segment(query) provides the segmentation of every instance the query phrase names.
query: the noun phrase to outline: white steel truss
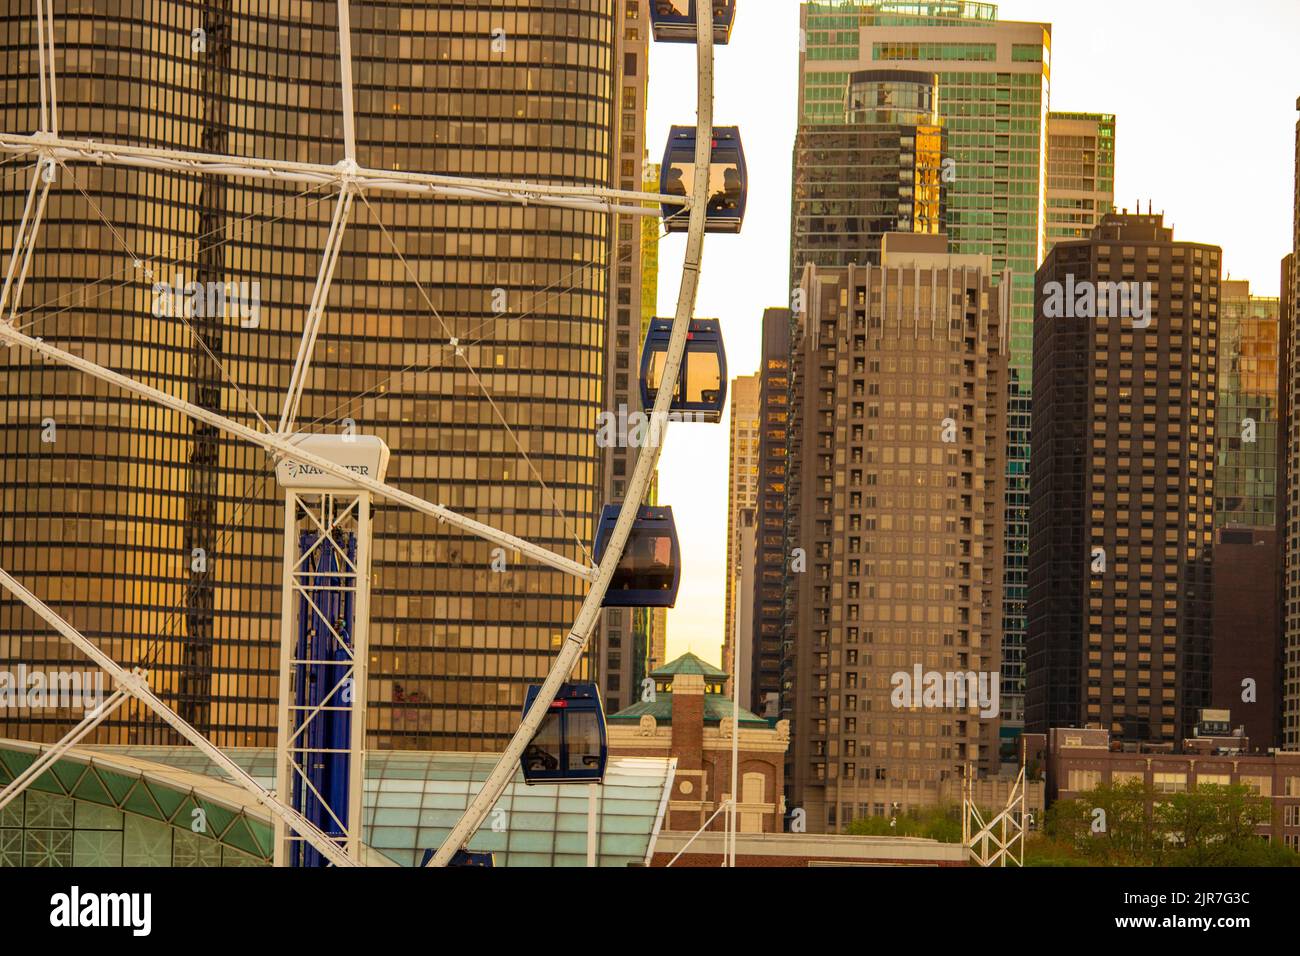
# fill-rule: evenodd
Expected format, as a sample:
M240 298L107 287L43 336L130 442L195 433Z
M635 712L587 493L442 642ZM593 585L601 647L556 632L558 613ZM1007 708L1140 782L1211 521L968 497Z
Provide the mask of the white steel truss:
M317 336L323 317L328 296L349 218L355 189L349 184L344 184L340 192L322 256L316 283L306 317L300 343L277 431L281 436L292 432L305 387Z
M307 464L385 499L428 515L467 533L520 552L530 559L583 579L594 580L595 570L542 547L464 516L389 485L360 475L298 446L293 437L284 437L259 431L227 417L192 404L16 330L9 324L0 322L0 342L20 346L149 400L250 442L291 461Z
M139 672L127 671L4 570L0 568L0 584L114 678L119 688L139 700L185 739L204 753L237 785L243 788L276 817L289 825L336 865L348 866L355 865L344 851L325 834L272 793L261 787L255 780L191 725L158 698L148 685L146 675ZM14 796L34 780L34 775L21 786L14 788ZM67 750L70 734L59 743Z
M369 492L311 494L288 489L285 494L285 509L276 776L278 791L288 799L297 788L319 801L342 836L338 839L351 859L362 861L364 753L367 687L371 519L371 502ZM348 803L344 820L310 781L310 764L336 752L312 743L312 731L332 715L343 713L349 715ZM354 598L352 634L341 635L319 606L325 587L311 560L329 548L339 567L329 575L344 583L330 589ZM300 668L316 668L329 686L322 687L319 703L296 703L293 675ZM285 866L304 839L278 818L275 829L275 866ZM299 642L299 601L307 604L309 617L326 631L320 642ZM318 537L312 548L300 554L298 536L303 529L313 529ZM338 537L355 534L355 558L349 558ZM340 654L323 653L323 645Z
M712 8L699 5L697 140L694 190L690 198L600 187L532 183L366 168L356 163L348 2L338 0L345 157L335 165L274 160L62 137L58 133L54 30L51 0L36 0L41 103L39 129L31 135L0 133L0 152L33 159L33 177L0 292L0 343L20 347L266 449L274 456L311 466L365 492L423 513L464 532L518 552L528 559L591 582L591 588L539 694L497 766L433 860L441 866L472 836L504 789L563 680L573 670L594 629L606 591L620 561L661 452L662 439L639 455L622 509L599 568L594 569L384 483L364 477L296 446L289 432L296 417L352 197L370 192L539 205L635 216L660 216L665 205L690 212L690 226L675 318L663 373L670 381L679 377L699 280L711 159L713 68ZM258 431L19 331L13 323L43 218L46 200L59 166L77 163L338 186L333 249L327 241L277 434ZM126 671L1 568L0 583L116 679L115 708L130 694L220 766L221 770L336 865L354 865L354 861L337 843L256 782L149 689L144 671ZM88 716L51 749L64 753L108 715L105 708ZM657 420L666 421L673 389L660 389L653 411ZM5 797L12 800L34 777L6 788Z
M969 773L963 779L963 843L973 861L981 867L1007 866L1009 862L1023 868L1025 832L1028 821L1026 813L1026 788L1025 769L1022 767L1004 808L986 822L973 797L973 788Z
M161 147L112 144L39 132L31 134L0 134L0 153L45 157L61 164L78 162L180 172L325 185L348 185L365 192L418 194L433 197L552 206L596 212L655 217L662 215L661 204L690 208L692 200L676 195L647 193L594 186L569 186L485 178L481 179L362 167L346 159L334 165L243 157Z

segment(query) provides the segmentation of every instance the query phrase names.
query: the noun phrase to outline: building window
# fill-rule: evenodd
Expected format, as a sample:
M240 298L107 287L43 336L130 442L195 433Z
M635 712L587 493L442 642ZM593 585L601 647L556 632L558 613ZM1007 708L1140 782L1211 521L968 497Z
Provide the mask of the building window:
M1068 775L1067 789L1076 792L1082 792L1094 789L1101 784L1101 772L1097 770L1069 770Z
M1250 776L1242 775L1239 779L1239 784L1252 790L1255 795L1267 797L1272 797L1272 778L1265 776Z
M1158 772L1153 775L1153 787L1157 792L1168 793L1186 792L1187 787L1187 773L1164 773Z

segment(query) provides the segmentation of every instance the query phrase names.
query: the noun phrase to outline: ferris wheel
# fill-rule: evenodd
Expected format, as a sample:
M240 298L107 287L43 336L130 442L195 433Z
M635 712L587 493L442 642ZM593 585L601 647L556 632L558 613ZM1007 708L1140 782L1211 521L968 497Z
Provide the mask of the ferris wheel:
M681 566L669 509L644 509L672 411L692 412L698 421L718 422L725 399L726 368L717 324L693 319L706 233L738 233L743 222L748 183L739 130L713 126L714 44L729 41L736 0L649 0L654 37L660 42L695 43L697 50L697 116L694 126L673 127L664 157L659 195L600 187L509 181L367 168L358 164L352 85L353 70L348 0L337 0L344 159L335 165L251 158L161 147L118 145L60 136L52 0L34 0L41 100L39 129L28 135L0 134L0 153L31 164L31 180L0 290L0 344L25 350L267 451L278 470L309 470L366 496L415 511L587 583L587 595L542 684L530 689L523 718L490 774L428 865L448 865L462 852L524 762L525 753L556 705L582 706L567 683L596 627L602 607L661 605L665 592L675 593ZM388 484L381 469L352 468L295 428L341 245L354 201L385 193L538 205L635 216L662 216L665 230L686 234L686 246L674 318L654 322L642 356L642 396L655 429L636 460L623 501L604 508L592 564L585 564ZM336 204L278 424L257 429L32 336L14 322L53 185L61 169L86 163L337 188ZM194 746L325 861L340 866L359 865L360 813L354 814L349 840L292 804L282 776L278 794L263 787L151 690L146 669L117 662L1 567L0 585L115 679L115 692L0 792L0 806L13 799L128 699L137 700ZM691 394L683 371L696 360L711 363L720 379L715 388ZM345 565L368 570L365 558L343 556L319 575L344 576ZM357 720L350 740L353 757L362 749L365 730ZM447 344L462 355L455 336ZM359 775L354 796L359 810Z

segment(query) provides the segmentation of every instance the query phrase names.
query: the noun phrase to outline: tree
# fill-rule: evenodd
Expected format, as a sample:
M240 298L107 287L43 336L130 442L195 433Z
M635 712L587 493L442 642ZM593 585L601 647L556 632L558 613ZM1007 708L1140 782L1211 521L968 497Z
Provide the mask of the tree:
M878 816L857 818L849 825L848 833L852 835L901 836L926 838L946 843L961 843L960 808L949 806L934 806L902 814L893 818Z
M1161 866L1300 866L1300 854L1261 839L1257 829L1270 820L1270 803L1243 786L1202 785L1192 792L1156 795L1139 780L1117 785L1102 785L1075 799L1057 801L1047 812L1044 837L1029 846L1030 864L1049 865L1073 862L1076 857L1094 865Z
M1271 813L1269 802L1242 785L1228 786L1204 784L1192 792L1176 794L1157 808L1155 815L1158 827L1177 842L1168 852L1175 865L1206 866L1239 865L1225 861L1260 857L1259 847L1264 844L1256 832L1259 826L1268 823Z

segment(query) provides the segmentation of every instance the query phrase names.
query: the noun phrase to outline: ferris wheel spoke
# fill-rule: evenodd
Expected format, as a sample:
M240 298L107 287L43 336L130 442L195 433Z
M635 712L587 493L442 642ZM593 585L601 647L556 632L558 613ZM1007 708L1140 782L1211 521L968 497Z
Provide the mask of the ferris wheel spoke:
M0 134L0 152L46 156L61 163L76 162L187 172L197 175L213 175L345 186L374 193L412 193L451 198L564 207L596 212L659 217L664 205L689 209L692 199L676 194L664 195L599 186L571 185L452 176L362 167L347 159L335 165L223 155L165 147L105 143L38 132L31 134Z

